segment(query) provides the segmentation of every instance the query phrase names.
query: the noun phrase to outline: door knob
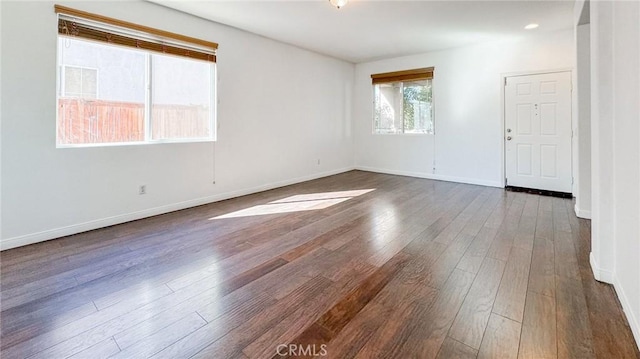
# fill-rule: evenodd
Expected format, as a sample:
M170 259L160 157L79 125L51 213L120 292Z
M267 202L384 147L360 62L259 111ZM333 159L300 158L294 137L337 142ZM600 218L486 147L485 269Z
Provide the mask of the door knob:
M509 127L506 131L508 132L506 133L510 133L512 131Z
M513 139L512 138L511 136L507 136L507 138L505 138L509 141Z

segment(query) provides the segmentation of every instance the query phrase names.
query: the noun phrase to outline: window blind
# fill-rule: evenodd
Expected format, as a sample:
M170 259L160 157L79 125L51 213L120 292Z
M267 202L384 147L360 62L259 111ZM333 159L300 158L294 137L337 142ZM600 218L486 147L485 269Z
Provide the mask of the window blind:
M372 84L391 83L395 82L410 81L433 79L434 73L434 67L427 67L429 68L424 68L408 70L392 72L376 74L371 75L372 80Z
M190 58L212 62L216 62L216 51L218 47L217 43L207 41L124 21L82 11L58 5L54 5L55 11L58 15L58 33L62 36L76 37L84 39L140 49Z

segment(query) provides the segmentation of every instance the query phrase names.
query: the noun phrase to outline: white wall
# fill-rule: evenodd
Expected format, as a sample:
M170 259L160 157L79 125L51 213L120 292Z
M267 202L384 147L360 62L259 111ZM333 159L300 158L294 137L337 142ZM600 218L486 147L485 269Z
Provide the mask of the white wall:
M592 268L597 279L613 284L626 314L637 342L640 347L640 235L640 57L640 2L609 2L591 1L590 5L591 19L592 117Z
M591 108L590 32L590 25L587 23L576 26L576 86L574 86L574 100L576 100L576 111L574 125L574 159L575 183L576 189L573 195L576 197L575 212L578 217L590 219L591 215Z
M614 2L614 62L613 66L614 76L614 172L615 242L615 279L618 295L627 301L629 321L633 323L636 337L640 343L640 279L640 117L640 4L636 2Z
M222 198L339 172L352 168L351 101L354 65L300 49L174 11L151 3L140 1L109 3L90 1L67 3L72 7L195 37L218 42L219 141L215 145L207 143L147 145L112 147L55 149L56 95L56 48L57 22L52 2L2 1L1 5L2 87L2 238L0 244L3 249L207 202ZM138 195L137 191L140 184L147 184L147 195Z
M551 33L543 33L518 40L503 41L360 64L356 65L354 101L354 119L355 159L356 167L377 171L495 186L503 186L503 133L501 93L502 89L501 74L573 68L574 63L573 30ZM435 115L435 135L372 135L372 99L371 74L431 66L435 67L433 84Z
M590 46L591 58L591 129L592 139L591 143L592 197L592 264L596 279L608 282L613 282L614 261L613 234L614 230L613 223L615 215L613 204L613 60L613 51L612 6L611 2L590 2L591 11L591 42Z

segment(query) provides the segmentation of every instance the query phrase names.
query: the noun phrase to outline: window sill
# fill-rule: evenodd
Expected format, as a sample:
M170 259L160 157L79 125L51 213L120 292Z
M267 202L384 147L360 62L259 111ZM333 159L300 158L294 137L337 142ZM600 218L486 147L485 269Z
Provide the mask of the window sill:
M371 134L375 136L434 136L434 133L377 133L375 132Z
M135 146L153 145L160 144L178 144L197 143L216 142L216 139L186 139L184 140L162 140L139 142L129 142L107 143L100 143L78 144L56 144L56 149L90 148L103 147L112 147Z

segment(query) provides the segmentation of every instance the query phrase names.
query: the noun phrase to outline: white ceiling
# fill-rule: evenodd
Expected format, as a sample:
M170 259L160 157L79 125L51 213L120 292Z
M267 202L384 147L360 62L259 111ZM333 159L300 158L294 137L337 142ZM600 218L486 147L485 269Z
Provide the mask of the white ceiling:
M530 36L532 32L549 32L572 27L573 11L573 0L551 1L546 0L526 1L468 1L448 0L444 1L352 0L343 8L337 9L326 0L278 0L191 1L149 0L168 7L300 47L356 63L385 58L401 56L501 39ZM535 30L523 30L524 26L532 22L539 23L540 27Z

